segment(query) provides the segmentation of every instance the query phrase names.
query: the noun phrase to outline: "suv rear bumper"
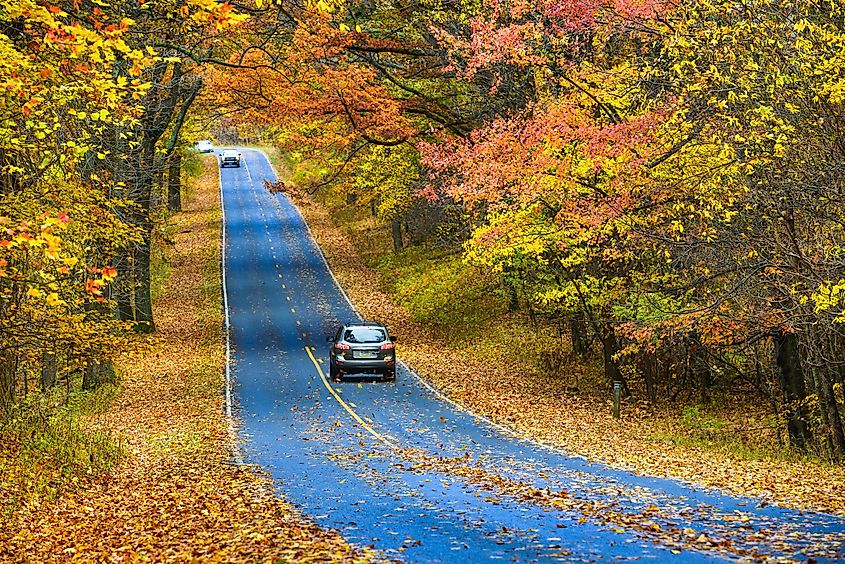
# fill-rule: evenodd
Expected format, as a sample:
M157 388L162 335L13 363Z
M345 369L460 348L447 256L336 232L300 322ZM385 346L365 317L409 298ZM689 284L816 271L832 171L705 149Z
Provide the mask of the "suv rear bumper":
M387 369L391 369L395 367L395 360L375 359L358 360L354 359L344 360L335 359L333 362L335 367L341 371L351 373L358 372L383 371Z

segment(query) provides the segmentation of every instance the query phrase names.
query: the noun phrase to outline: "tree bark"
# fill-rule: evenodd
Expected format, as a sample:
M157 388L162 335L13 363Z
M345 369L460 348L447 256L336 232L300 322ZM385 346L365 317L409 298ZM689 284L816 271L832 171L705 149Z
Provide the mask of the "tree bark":
M657 395L655 383L655 379L658 369L658 359L656 355L649 353L645 353L641 359L640 366L646 388L646 392L650 403L655 403L657 399Z
M55 354L46 352L42 354L42 361L40 383L41 390L45 392L53 388L56 382L58 368L57 361Z
M182 210L181 195L181 170L182 156L178 152L171 155L168 170L168 210L172 212L177 212Z
M569 325L571 336L571 344L573 353L582 356L588 353L589 349L586 338L587 325L581 320L573 319L569 321Z
M7 413L15 401L15 377L17 369L17 362L15 356L10 349L4 352L0 352L0 407Z
M694 332L688 340L689 368L691 372L692 380L697 385L699 397L699 403L704 404L710 403L709 388L711 387L713 379L710 365L707 359L707 351L701 343L699 335Z
M812 433L808 423L806 408L803 402L806 397L806 390L797 337L794 333L779 332L775 335L774 342L775 358L779 376L779 384L785 407L788 437L791 445L800 450L805 450L812 439Z
M152 225L149 216L149 210L139 204L129 215L128 219L130 224L140 229L140 240L132 244L124 250L124 255L117 272L123 280L114 289L120 319L135 322L135 331L149 333L154 331L150 281L151 277L150 270ZM141 170L138 175L143 175L134 189L132 198L136 203L148 202L152 180L152 177Z
M86 365L83 373L82 388L83 390L88 391L95 389L99 384L99 365L94 361L89 361Z
M133 318L135 331L142 333L151 333L155 330L153 318L151 291L151 238L147 230L137 246L133 262L135 283L133 287Z
M164 205L164 193L165 189L164 182L164 173L163 169L157 168L152 173L151 183L150 187L149 208L151 210L158 210Z
M392 235L394 252L399 252L403 250L404 246L403 241L402 228L401 223L399 219L393 219L391 222L391 231Z
M605 373L608 383L612 386L614 382L620 382L622 386L622 392L625 397L629 397L631 395L626 381L619 368L617 361L613 358L619 350L617 340L612 330L602 337L604 364Z
M815 369L817 373L817 380L820 394L819 403L822 408L822 414L826 424L832 451L831 453L834 460L841 460L845 459L845 434L842 423L831 382L826 370L822 368Z
M103 384L115 381L115 371L112 361L101 361L91 360L87 362L83 374L82 389L86 391L90 391L95 389Z

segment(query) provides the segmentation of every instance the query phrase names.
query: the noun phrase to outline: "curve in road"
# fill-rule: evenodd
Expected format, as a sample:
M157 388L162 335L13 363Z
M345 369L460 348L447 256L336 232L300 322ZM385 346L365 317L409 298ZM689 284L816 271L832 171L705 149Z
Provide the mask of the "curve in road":
M699 489L676 481L645 477L604 467L506 434L502 429L446 401L403 366L394 384L355 379L332 385L326 380L327 354L326 336L333 334L339 322L359 317L333 278L301 215L285 196L266 191L263 180L276 181L275 173L263 152L243 149L243 167L221 169L221 191L225 213L225 280L232 351L231 377L244 459L267 469L286 498L324 527L338 528L351 543L378 548L388 557L416 562L557 561L593 561L627 559L693 562L760 556L802 557L811 554L832 559L842 555L845 521L834 516L793 511Z

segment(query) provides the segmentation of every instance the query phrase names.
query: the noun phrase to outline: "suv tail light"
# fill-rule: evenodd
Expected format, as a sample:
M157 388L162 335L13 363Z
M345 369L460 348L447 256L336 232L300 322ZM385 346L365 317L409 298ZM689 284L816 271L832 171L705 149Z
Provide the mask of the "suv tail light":
M344 343L338 343L334 346L338 349L343 350L350 350L351 348L348 344Z
M390 342L389 342L382 344L380 347L381 350L391 350L395 348L395 347L394 343Z

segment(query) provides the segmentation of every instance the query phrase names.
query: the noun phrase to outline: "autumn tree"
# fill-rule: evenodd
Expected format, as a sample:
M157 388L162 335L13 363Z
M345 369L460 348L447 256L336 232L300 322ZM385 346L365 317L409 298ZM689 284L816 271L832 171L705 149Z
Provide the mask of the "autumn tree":
M92 149L108 125L134 119L134 113L120 101L137 87L113 81L110 65L123 54L121 30L106 33L78 24L57 7L17 1L0 3L0 19L3 25L0 40L4 63L0 69L6 89L0 100L0 111L3 115L0 139L0 220L4 227L0 239L0 384L3 408L9 408L19 392L25 393L33 389L30 376L40 368L40 385L47 390L63 375L69 383L72 375L109 364L109 359L119 351L121 327L100 304L107 301L108 289L116 274L113 261L116 248L134 239L136 234L119 220L120 204L99 187L108 177L88 171L89 163L103 160L107 156Z
M122 102L136 111L136 119L117 124L100 142L98 150L110 157L101 164L114 180L113 195L127 202L122 219L139 230L140 238L124 249L118 267L120 282L114 291L120 318L134 322L137 330L150 331L154 329L150 291L150 249L154 226L151 214L153 205L163 198L154 191L155 180L164 170L178 162L178 151L181 131L192 105L202 86L202 80L196 73L196 64L184 51L210 51L216 32L243 19L227 3L196 1L162 0L153 2L103 4L95 2L69 2L65 8L69 14L95 29L123 30L121 47L125 52L146 54L146 59L123 55L115 60L111 70L119 83L141 85L144 92L128 93ZM176 178L179 172L171 169L169 177Z
M839 152L835 133L840 119L841 45L837 8L825 2L808 2L799 9L779 2L693 3L665 12L658 6L598 5L565 23L556 17L543 21L546 10L492 3L470 41L452 40L468 74L480 65L506 78L508 65L522 65L534 73L535 104L477 130L468 140L425 144L426 161L453 195L482 211L482 223L468 248L470 259L495 265L522 286L529 301L538 306L585 316L602 340L608 378L617 378L613 366L627 357L684 354L694 382L705 393L716 368L744 375L755 362L747 347L768 342L772 357L766 364L779 372L773 386L780 391L792 444L804 448L811 435L810 413L815 411L830 457L842 457L840 401L835 395L840 376L838 309L836 282L842 276L837 259L840 242ZM553 52L563 46L571 54L546 65L547 37ZM561 59L570 62L565 68L554 68Z
M34 390L33 380L47 390L63 377L69 389L78 376L84 389L111 375L110 360L128 346L124 325L114 313L145 331L153 328L149 295L149 247L154 228L151 207L153 179L185 142L180 141L183 124L202 84L191 58L178 55L188 40L209 45L215 32L242 19L226 4L191 0L184 2L108 3L20 1L0 1L0 69L5 87L0 102L2 138L0 142L0 300L0 385L3 408L9 408L20 395Z
M679 23L667 37L663 60L653 68L653 81L662 83L680 102L672 133L677 149L654 169L660 180L676 182L676 192L685 195L663 213L671 263L672 286L688 289L681 310L698 312L675 316L684 319L707 317L710 346L723 350L760 339L769 345L791 442L801 448L807 447L814 429L820 433L828 455L836 459L845 456L841 415L842 399L835 396L842 383L842 326L836 320L841 311L837 299L826 300L844 273L839 251L842 244L842 149L835 133L842 127L842 79L843 59L842 6L828 2L789 3L768 1L743 4L691 2L677 12Z

